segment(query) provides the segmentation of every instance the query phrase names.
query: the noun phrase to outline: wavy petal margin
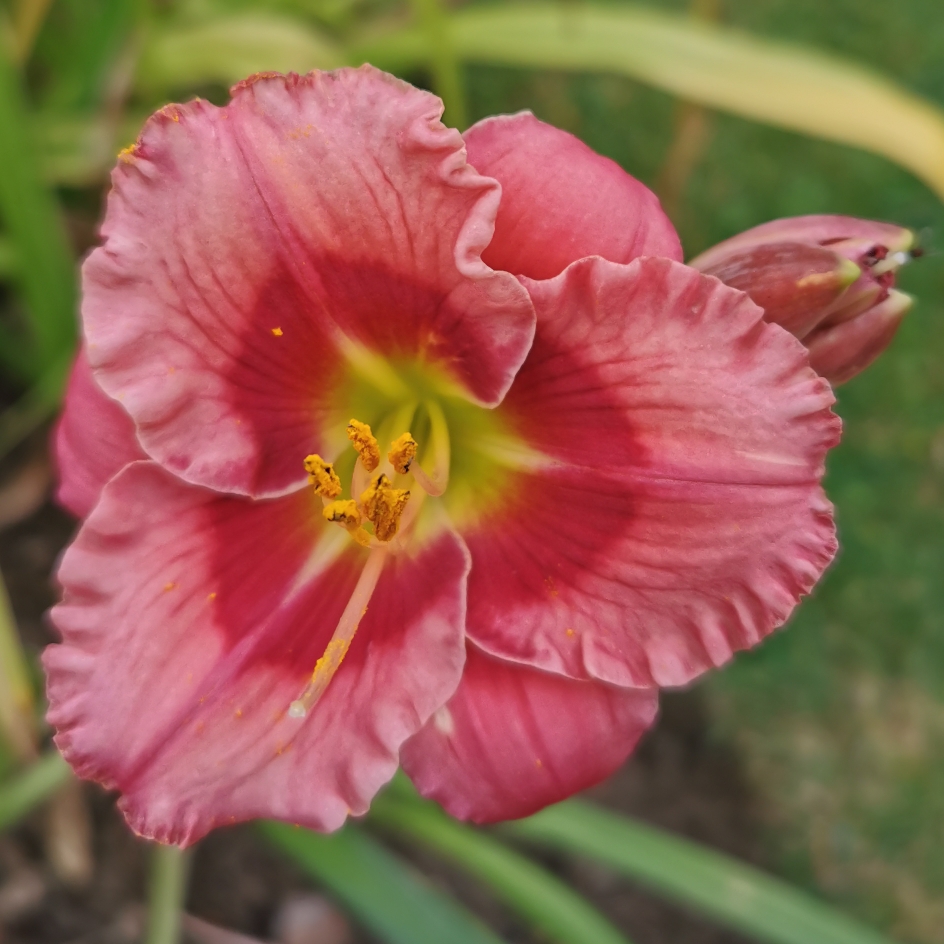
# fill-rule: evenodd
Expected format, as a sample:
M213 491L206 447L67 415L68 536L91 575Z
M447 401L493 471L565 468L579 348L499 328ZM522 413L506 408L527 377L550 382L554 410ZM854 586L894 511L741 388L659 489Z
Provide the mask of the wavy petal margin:
M756 643L786 620L802 595L809 593L837 551L831 507L820 486L826 450L839 440L839 422L829 408L834 399L828 383L814 374L803 346L779 327L763 323L761 311L744 295L680 263L644 258L624 267L590 258L574 264L555 280L527 283L540 318L533 349L500 413L542 460L513 475L505 497L463 535L471 551L468 632L473 642L494 655L574 677L628 686L680 685Z
M389 560L348 654L321 700L303 721L286 715L332 635L364 563L364 554L341 532L318 523L321 502L306 492L264 502L225 496L181 483L153 462L128 465L109 485L64 557L59 573L65 598L51 613L64 641L45 650L50 722L57 728L56 743L78 774L122 791L120 805L134 831L153 839L187 845L221 824L269 816L323 830L337 829L349 814L360 814L397 768L399 749L456 690L464 663L465 583L470 561L460 539L443 530L412 556Z
M599 683L577 681L490 657L470 645L465 670L457 693L400 751L404 769L424 796L436 800L453 816L483 824L526 816L600 782L619 768L657 717L658 693L656 689L623 689Z
M461 136L440 123L440 100L367 66L305 76L262 74L239 84L225 109L200 101L165 107L149 120L136 145L122 155L113 175L102 245L83 267L83 319L90 363L102 388L129 410L146 452L175 474L195 484L258 497L282 494L305 481L300 459L324 448L323 433L334 406L331 396L364 350L386 358L421 359L444 368L472 399L491 406L501 400L532 343L534 315L526 293L510 274L490 271L479 256L491 237L501 189L467 165Z

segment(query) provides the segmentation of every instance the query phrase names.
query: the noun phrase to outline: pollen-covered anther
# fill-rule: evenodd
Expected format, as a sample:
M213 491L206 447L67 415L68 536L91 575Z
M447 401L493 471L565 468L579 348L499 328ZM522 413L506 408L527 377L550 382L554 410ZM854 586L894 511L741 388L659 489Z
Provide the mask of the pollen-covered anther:
M394 488L386 475L381 473L374 477L370 485L360 496L359 504L364 515L374 526L374 532L377 539L383 542L389 542L397 533L400 519L410 498L410 491Z
M363 517L356 502L350 499L334 501L324 507L322 511L323 516L327 521L339 525L349 532L352 538L359 544L366 547L370 547L370 535L361 528Z
M405 474L409 472L417 453L417 444L409 432L405 432L392 442L388 455L388 459L394 470L399 474Z
M372 473L380 463L381 456L378 441L373 435L369 425L352 418L347 427L347 435L367 471Z
M305 457L304 465L309 477L309 483L314 486L315 493L323 498L336 499L342 492L341 482L332 465L316 454Z

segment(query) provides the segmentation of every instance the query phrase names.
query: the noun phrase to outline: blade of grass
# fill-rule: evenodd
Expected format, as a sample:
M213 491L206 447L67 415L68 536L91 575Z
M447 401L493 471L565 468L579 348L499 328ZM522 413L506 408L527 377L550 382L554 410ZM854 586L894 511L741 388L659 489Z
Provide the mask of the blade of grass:
M503 827L504 834L548 848L597 860L660 895L717 920L721 924L770 944L892 944L887 938L787 884L731 858L665 832L583 802L570 800Z
M404 862L351 824L339 832L325 836L279 823L265 822L258 826L270 842L293 859L356 916L364 926L388 944L418 944L423 941L438 944L500 944L499 939L457 903L431 887Z
M72 775L70 767L57 751L52 750L29 767L0 784L0 831L17 821L54 794Z
M368 821L424 845L453 862L491 888L496 895L548 938L560 944L627 944L627 939L602 915L570 887L534 862L485 833L459 823L447 816L437 805L417 800L404 801L388 793L374 799Z
M314 68L331 69L343 64L343 56L331 41L303 22L261 11L229 15L194 24L157 24L150 30L138 66L135 80L137 88L146 94L159 97L173 91L208 84L231 85L252 73L269 70L306 72Z
M33 344L30 350L3 350L4 360L23 380L34 380L64 351L71 349L75 334L75 275L72 255L54 196L40 180L38 159L28 131L27 110L18 75L4 46L0 42L0 168L0 213L19 262L18 282L23 292L28 318L28 326Z
M28 669L4 580L0 574L0 732L19 761L29 761L36 757L36 735L34 723L34 695Z
M430 50L430 63L433 74L435 90L445 105L444 122L463 131L467 126L467 116L461 71L450 34L450 22L440 0L410 0L418 24L425 34Z
M859 147L887 157L912 171L944 198L944 114L939 108L880 75L855 63L799 46L759 38L739 30L695 22L691 18L641 7L589 3L512 2L488 5L469 5L451 16L450 33L458 58L465 62L626 75L696 103L821 138ZM378 66L400 70L432 61L432 52L421 30L411 27L362 40L349 48L351 61L371 61Z

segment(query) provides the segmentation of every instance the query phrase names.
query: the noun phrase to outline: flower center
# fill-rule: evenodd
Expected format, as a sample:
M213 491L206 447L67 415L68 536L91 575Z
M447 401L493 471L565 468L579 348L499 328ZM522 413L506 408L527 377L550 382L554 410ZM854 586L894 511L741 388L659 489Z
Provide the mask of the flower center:
M369 425L353 418L347 425L347 435L358 457L351 480L351 498L341 498L343 487L333 464L316 454L305 457L304 465L315 493L322 498L324 519L346 530L355 542L369 550L362 572L322 657L317 661L310 680L288 711L291 718L304 718L319 700L342 663L376 587L389 554L404 549L426 496L442 496L448 483L450 451L447 422L437 403L430 401L426 405L430 421L430 444L423 458L431 466L429 473L417 459L418 445L410 432L401 433L391 442L385 461L381 456L380 446ZM396 412L387 425L399 426L410 421L417 409L414 403ZM410 488L395 487L397 478L418 485L421 493L411 502Z

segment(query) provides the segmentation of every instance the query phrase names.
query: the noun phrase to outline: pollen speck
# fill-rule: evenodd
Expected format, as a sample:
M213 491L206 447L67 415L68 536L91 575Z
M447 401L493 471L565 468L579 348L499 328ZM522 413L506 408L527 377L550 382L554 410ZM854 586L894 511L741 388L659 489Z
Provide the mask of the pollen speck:
M576 635L575 630L572 628L568 628L564 631L568 637L572 637Z
M536 758L535 761L535 766L538 768L542 768L543 764L540 758Z
M347 427L347 434L367 471L372 473L380 463L380 452L379 445L371 430L369 425L352 418Z
M557 590L553 577L549 576L545 578L544 582L550 596L555 597L559 596L559 591Z
M279 337L283 336L283 330L279 327L272 327L271 332L274 336Z
M212 592L208 594L207 599L208 601L212 601L216 599L217 598L217 594L216 592Z
M118 155L118 159L124 163L129 164L134 163L135 153L135 146L131 145L122 149Z
M169 582L164 585L164 591L167 592L173 590L177 585L173 582Z
M323 509L323 516L327 521L339 524L350 530L359 527L362 519L357 504L352 499L334 501Z
M243 714L242 709L236 709L235 713L234 711L234 716L237 718L241 718Z

